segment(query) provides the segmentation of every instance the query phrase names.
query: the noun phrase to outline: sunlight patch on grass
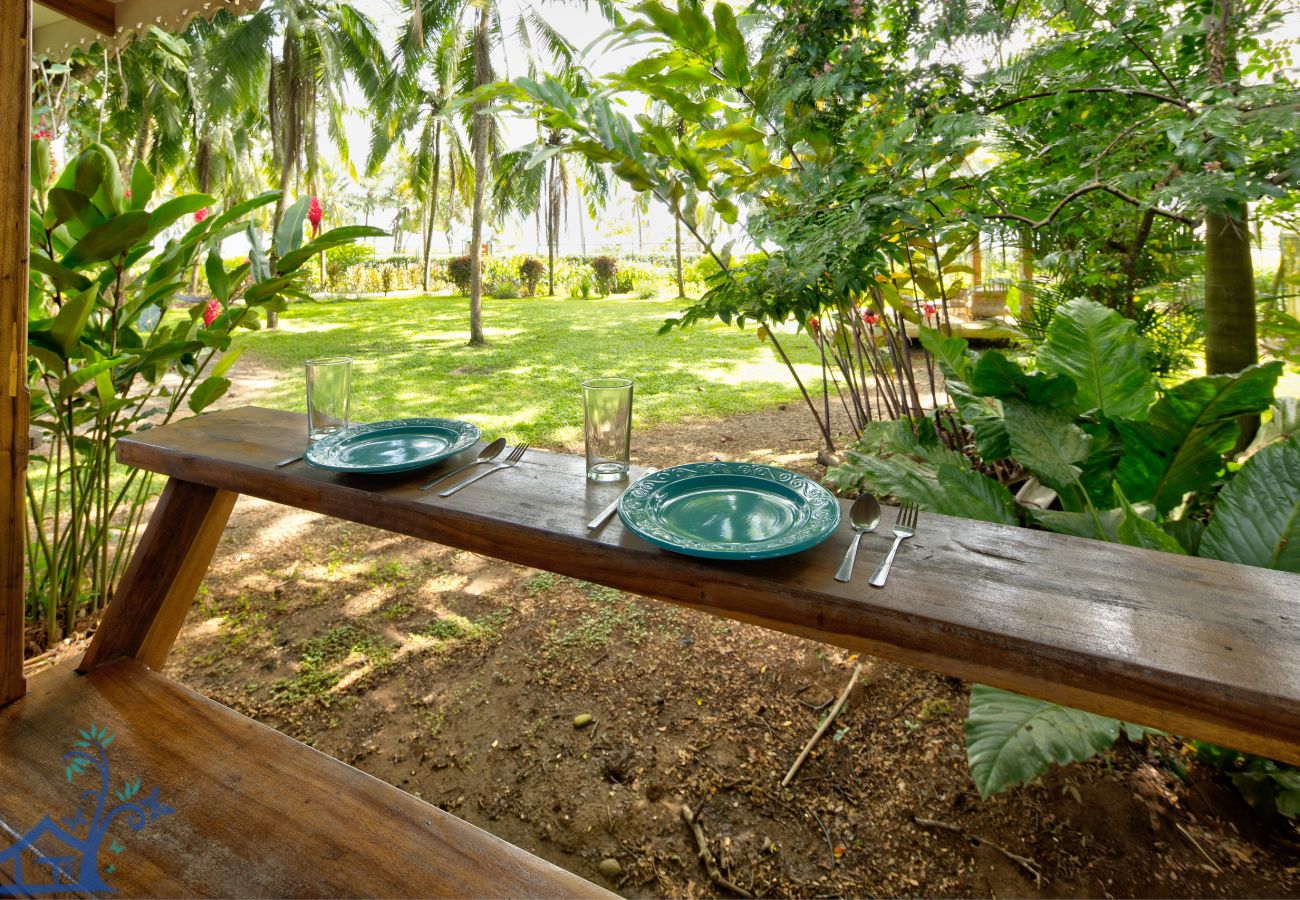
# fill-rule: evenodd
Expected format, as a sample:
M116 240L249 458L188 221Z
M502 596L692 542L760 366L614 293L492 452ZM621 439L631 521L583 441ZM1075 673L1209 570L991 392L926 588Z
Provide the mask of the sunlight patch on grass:
M752 332L707 323L657 336L658 323L681 308L679 301L626 298L584 301L564 298L537 300L484 300L484 322L489 344L481 348L468 348L468 303L461 298L423 296L320 303L296 303L281 318L281 330L240 333L235 344L248 350L233 370L238 380L241 368L266 367L275 377L247 388L245 402L298 411L305 409L301 363L307 357L345 354L357 359L353 382L353 419L362 422L411 416L440 416L466 419L491 434L502 433L512 443L523 441L552 446L579 438L582 416L579 381L590 374L626 374L636 379L635 428L641 429L689 418L718 418L798 400L798 390L769 344L758 342ZM816 372L815 349L795 340L788 349L796 361Z

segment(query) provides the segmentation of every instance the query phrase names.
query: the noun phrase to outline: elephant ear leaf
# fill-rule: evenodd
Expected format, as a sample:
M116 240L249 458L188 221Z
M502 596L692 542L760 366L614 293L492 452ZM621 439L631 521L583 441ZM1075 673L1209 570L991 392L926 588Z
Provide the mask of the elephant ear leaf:
M1085 760L1112 746L1119 736L1121 724L1118 720L977 684L972 686L969 713L965 725L969 769L981 796L986 798L1010 787L1027 782L1045 773L1053 763L1061 765Z
M1155 397L1155 381L1143 358L1143 342L1131 320L1095 301L1076 299L1061 306L1054 316L1045 341L1038 354L1038 364L1043 371L1070 376L1079 388L1074 399L1075 411L1081 413L1096 410L1110 419L1143 419Z
M1273 443L1252 456L1221 492L1216 500L1213 517L1201 540L1199 551L1202 556L1249 565L1300 573L1300 439L1292 438Z
M1194 378L1171 389L1151 407L1146 422L1116 422L1124 441L1124 452L1116 471L1117 481L1132 502L1151 500L1161 514L1177 506L1187 492L1202 490L1213 484L1224 467L1224 455L1233 450L1240 433L1239 416L1261 413L1269 407L1283 363L1273 362L1233 374Z

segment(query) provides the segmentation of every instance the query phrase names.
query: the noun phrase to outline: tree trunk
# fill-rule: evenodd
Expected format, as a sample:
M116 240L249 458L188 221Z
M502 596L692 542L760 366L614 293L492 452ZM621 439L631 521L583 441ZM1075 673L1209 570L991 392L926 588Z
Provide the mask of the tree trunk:
M548 296L555 297L555 280L554 276L555 256L554 216L552 212L554 185L554 168L555 162L553 158L548 164L550 172L544 186L545 194L544 210L545 228L545 234L548 258Z
M472 138L475 169L470 252L471 274L470 321L470 346L481 346L485 344L482 323L482 241L484 194L486 178L487 150L486 104L481 101L474 104L474 117ZM479 88L491 82L491 65L489 55L488 31L490 19L489 4L482 5L475 35L474 53L475 71L475 87Z
M675 231L676 279L679 292L678 299L685 299L682 253L681 236L681 219L674 215Z
M435 123L433 183L431 189L427 229L425 234L424 249L422 288L426 294L429 289L430 263L432 237L435 225L436 209L440 177L440 144L441 122Z
M1258 362L1254 281L1247 213L1244 209L1240 218L1213 213L1206 213L1204 300L1206 327L1206 374L1233 373Z

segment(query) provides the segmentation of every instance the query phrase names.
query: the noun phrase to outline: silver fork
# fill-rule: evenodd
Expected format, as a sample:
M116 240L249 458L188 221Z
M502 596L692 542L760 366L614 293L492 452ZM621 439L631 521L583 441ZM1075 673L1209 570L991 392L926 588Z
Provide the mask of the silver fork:
M899 509L893 531L895 539L886 557L875 571L869 582L873 587L884 587L897 551L903 541L915 535L919 509L915 503L903 503Z
M504 461L448 489L439 492L439 497L447 497L494 472L515 466L520 462L531 445L526 443L515 446Z

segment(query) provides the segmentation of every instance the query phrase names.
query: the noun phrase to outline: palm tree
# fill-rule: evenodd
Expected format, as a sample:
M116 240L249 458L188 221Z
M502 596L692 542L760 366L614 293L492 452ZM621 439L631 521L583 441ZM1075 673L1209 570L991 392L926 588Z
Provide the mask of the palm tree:
M428 64L443 125L441 133L434 123L434 151L450 126L449 107L474 91L480 91L496 80L493 53L500 50L508 67L510 60L523 59L525 73L534 77L543 69L567 72L574 66L575 49L569 41L542 17L535 5L525 0L508 28L503 21L501 0L418 0L399 46L401 69L414 72ZM472 173L471 240L470 344L476 346L485 343L482 325L482 243L488 186L500 179L490 178L502 156L500 149L501 126L493 105L479 94L470 106L467 127L471 152L460 168L462 181ZM617 17L611 0L597 0L609 19ZM449 53L448 47L463 46L468 44L468 53ZM446 80L436 79L437 72L448 72ZM436 210L436 198L430 198L429 210ZM426 33L435 37L426 43Z
M435 231L445 149L449 156L449 169L454 171L458 162L463 172L469 159L464 132L450 110L451 101L471 89L473 81L465 82L465 70L472 72L473 57L467 30L448 26L434 35L431 43L418 49L406 45L390 67L377 99L377 113L373 125L367 173L372 175L379 170L395 144L412 135L416 135L413 164L409 170L410 187L422 209L422 286L428 291L432 238ZM413 42L417 37L411 34L407 39Z
M318 184L322 118L330 138L345 165L350 157L344 124L345 104L343 88L348 78L353 79L372 103L386 75L387 59L370 20L344 0L269 0L255 13L238 21L242 24L225 42L223 60L228 69L235 72L261 66L266 73L266 116L270 138L272 171L276 173L280 194L273 216L273 226L277 228L294 185L314 191ZM268 313L268 326L275 327L277 315Z

